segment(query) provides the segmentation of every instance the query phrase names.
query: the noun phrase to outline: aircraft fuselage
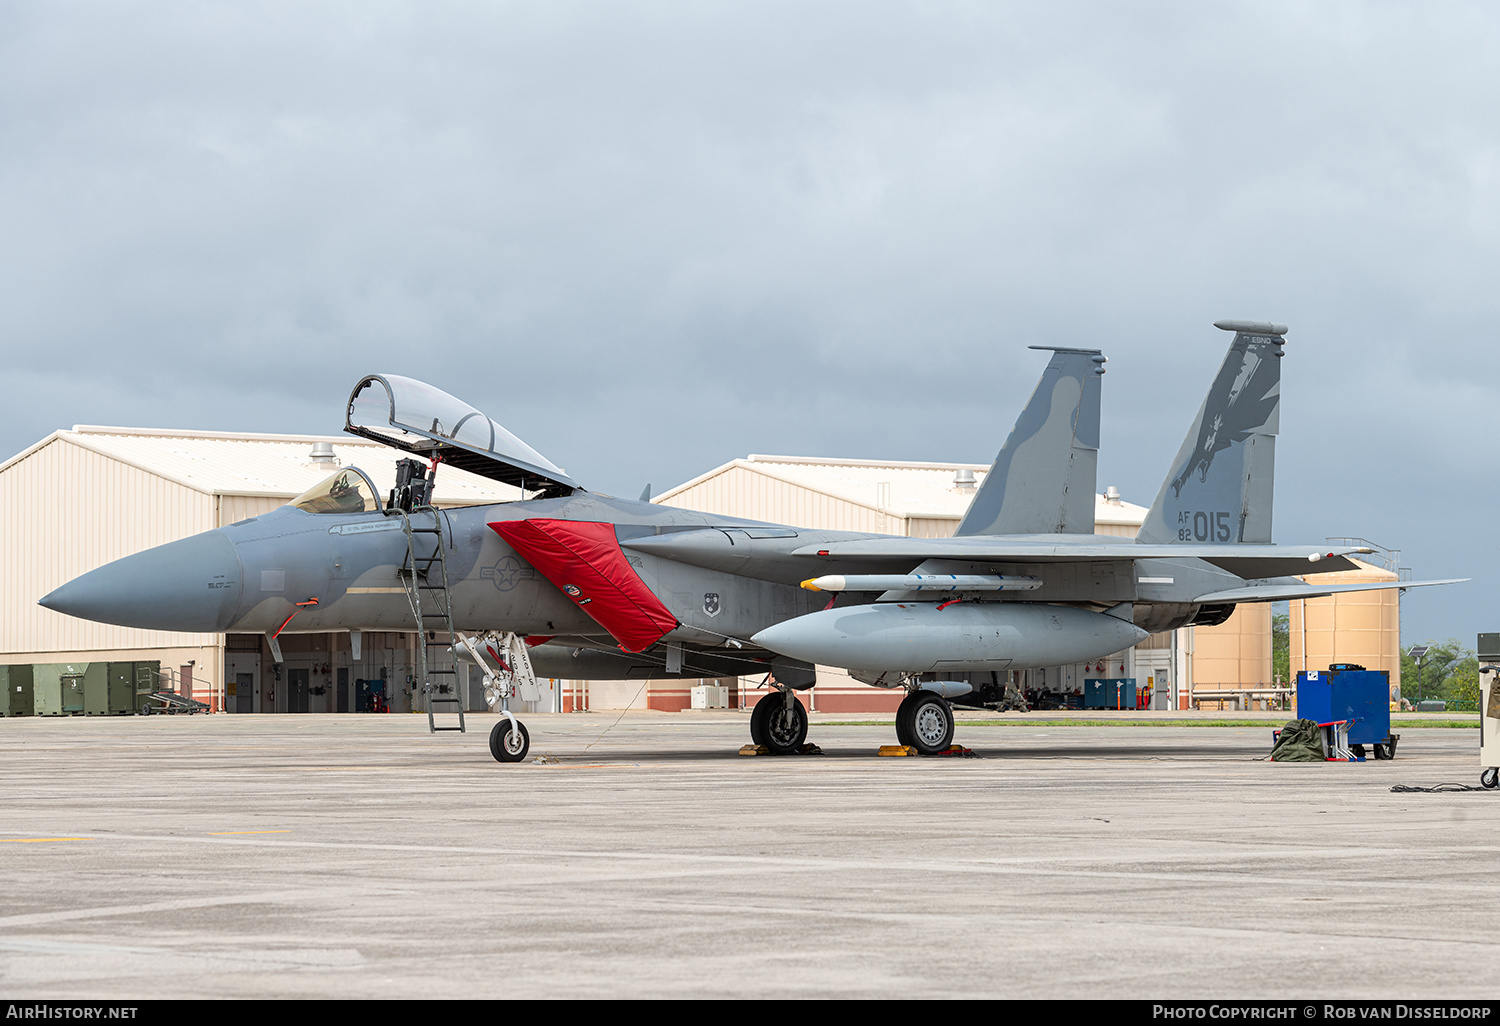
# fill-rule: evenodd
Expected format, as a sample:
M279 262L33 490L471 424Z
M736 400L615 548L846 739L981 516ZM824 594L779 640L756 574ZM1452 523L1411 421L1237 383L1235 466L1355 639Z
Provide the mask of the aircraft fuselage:
M880 536L782 527L586 493L571 496L412 513L409 522L419 530L440 522L449 600L456 629L467 632L502 630L530 636L593 638L607 649L615 645L587 609L534 567L489 525L500 522L538 519L611 524L630 568L679 622L663 639L705 650L744 642L776 624L838 606L871 603L880 595L815 593L798 586L824 569L822 559L792 553L809 545ZM47 605L94 619L157 629L246 633L303 633L354 630L413 630L416 624L400 568L411 564L402 516L393 512L313 513L288 506L233 525L131 556L85 575L48 596ZM1029 575L1041 579L1039 588L1007 598L1097 611L1133 602L1135 624L1150 633L1189 623L1199 610L1190 598L1240 580L1199 560L1114 560L1044 563L955 562L950 572ZM622 672L607 659L601 667L576 664L579 676ZM669 545L675 559L651 551ZM892 561L893 571L910 571L909 564Z

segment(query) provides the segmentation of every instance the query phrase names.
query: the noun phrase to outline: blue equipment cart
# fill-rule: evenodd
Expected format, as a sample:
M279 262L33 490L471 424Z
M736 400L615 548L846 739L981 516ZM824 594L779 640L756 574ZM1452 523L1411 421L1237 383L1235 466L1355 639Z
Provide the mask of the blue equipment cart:
M1327 671L1304 671L1297 674L1297 711L1299 717L1319 722L1348 721L1348 742L1352 752L1362 759L1367 745L1372 746L1375 759L1393 759L1399 737L1390 730L1390 687L1388 671L1372 671L1350 664L1336 664Z

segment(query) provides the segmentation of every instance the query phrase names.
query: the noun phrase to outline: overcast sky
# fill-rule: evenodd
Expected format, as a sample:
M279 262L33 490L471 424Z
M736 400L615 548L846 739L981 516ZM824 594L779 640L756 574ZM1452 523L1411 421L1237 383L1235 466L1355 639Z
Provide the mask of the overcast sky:
M1100 481L1149 506L1230 340L1210 324L1224 317L1287 322L1275 537L1286 544L1349 534L1398 549L1417 577L1474 577L1470 584L1408 593L1402 604L1405 642L1500 630L1490 510L1500 498L1491 416L1500 290L1500 7L1484 3L877 3L458 3L118 3L9 0L0 7L0 337L5 367L0 449L7 455L74 423L283 432L337 432L353 381L372 370L422 377L485 410L592 489L634 496L649 482L658 492L748 452L989 463L1046 361L1026 345L1088 345L1107 353Z

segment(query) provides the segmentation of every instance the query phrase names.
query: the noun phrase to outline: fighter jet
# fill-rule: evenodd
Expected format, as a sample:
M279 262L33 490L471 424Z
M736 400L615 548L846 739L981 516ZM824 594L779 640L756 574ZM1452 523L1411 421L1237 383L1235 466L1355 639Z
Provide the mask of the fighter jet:
M815 686L817 665L841 667L873 686L906 690L896 721L897 741L927 755L950 750L954 731L952 704L997 701L1003 671L1085 662L1127 649L1155 632L1225 621L1237 604L1452 581L1311 585L1292 575L1350 570L1361 547L1271 545L1271 501L1285 325L1221 320L1215 326L1234 333L1228 353L1136 539L1093 535L1103 355L1095 349L1053 349L1048 365L953 538L929 539L775 525L617 498L590 490L479 410L421 381L384 373L360 378L346 405L345 430L410 452L385 500L366 473L348 467L271 513L126 557L71 581L40 600L45 607L87 619L157 630L264 633L278 662L282 633L349 631L356 656L362 631L421 631L419 675L430 713L442 702L462 707L424 655L434 644L482 667L502 715L490 735L490 752L501 763L522 760L530 735L508 705L523 671L570 679L760 677L775 691L753 707L750 738L772 755L804 750L809 720L795 693ZM434 477L444 463L515 486L522 499L440 511L429 504Z

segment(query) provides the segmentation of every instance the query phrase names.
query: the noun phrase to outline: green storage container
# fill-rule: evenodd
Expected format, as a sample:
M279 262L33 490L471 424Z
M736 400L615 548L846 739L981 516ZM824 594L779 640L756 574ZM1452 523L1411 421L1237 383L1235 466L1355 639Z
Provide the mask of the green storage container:
M35 710L38 715L83 715L91 702L107 706L106 678L104 664L75 663L71 664L39 664L34 667L33 686Z
M39 664L31 668L30 689L32 708L36 715L121 715L139 712L148 694L160 688L158 681L159 660L113 663Z
M166 686L162 681L160 675L160 661L139 661L132 664L135 682L132 703L132 711L142 712L145 706L149 704L148 696Z
M108 715L110 711L109 702L109 688L108 663L88 663L86 664L71 664L79 671L74 675L80 678L84 697L83 711L88 715Z
M139 711L140 703L137 698L137 680L136 669L138 664L134 662L113 662L106 665L107 693L107 714L112 715L122 715L133 714Z
M38 664L33 667L33 683L34 711L36 715L61 715L63 711L62 699L60 687L60 676L61 664Z
M5 699L0 704L0 715L13 716L34 715L33 668L30 664L16 664L14 665L0 665L0 684L4 687Z
M104 664L74 663L60 665L62 713L69 715L80 715L88 713L93 709L107 712L107 681Z

